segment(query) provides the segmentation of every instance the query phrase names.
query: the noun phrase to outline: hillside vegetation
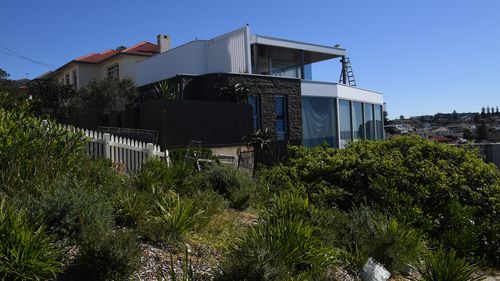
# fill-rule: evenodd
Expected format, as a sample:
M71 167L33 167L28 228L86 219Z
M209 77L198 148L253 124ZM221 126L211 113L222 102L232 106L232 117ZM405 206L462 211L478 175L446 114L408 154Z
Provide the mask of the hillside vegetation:
M404 276L419 270L423 280L470 280L478 268L493 268L500 264L500 176L496 167L483 162L474 151L432 143L415 137L404 137L388 141L359 141L345 149L290 147L290 157L285 163L271 167L261 167L254 177L231 166L216 165L204 172L197 172L189 161L177 161L171 166L159 159L152 159L135 173L121 174L109 161L89 158L82 152L84 142L81 135L59 129L54 122L45 123L31 114L28 105L19 105L9 110L0 109L0 238L0 280L125 280L129 279L188 280L338 280L339 269L357 275L369 256L381 263L395 276ZM163 257L152 272L143 275L146 253L153 249L161 249ZM435 277L450 272L451 279Z

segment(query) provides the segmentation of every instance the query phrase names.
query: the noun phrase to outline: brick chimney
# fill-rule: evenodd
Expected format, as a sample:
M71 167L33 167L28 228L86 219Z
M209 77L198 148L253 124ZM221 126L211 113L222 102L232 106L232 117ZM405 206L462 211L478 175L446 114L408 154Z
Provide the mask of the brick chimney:
M169 50L170 48L170 42L171 40L169 35L158 34L157 37L157 44L158 52L161 53L162 53Z

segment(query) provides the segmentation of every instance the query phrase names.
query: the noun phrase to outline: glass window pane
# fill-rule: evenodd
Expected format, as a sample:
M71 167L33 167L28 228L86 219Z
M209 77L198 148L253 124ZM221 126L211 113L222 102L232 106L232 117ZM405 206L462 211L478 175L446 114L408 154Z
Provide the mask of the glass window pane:
M337 122L336 103L334 98L312 97L302 97L302 118L303 138L304 146L311 147L319 145L326 141L331 147L338 147L337 140L337 131L336 126Z
M249 95L248 98L248 104L252 106L252 110L253 126L255 130L259 129L260 127L260 122L259 115L260 117L259 108L259 97L255 95Z
M277 139L280 140L285 140L286 138L287 131L286 116L286 101L285 96L275 96L275 105L276 123L276 127Z
M344 148L347 144L348 142L352 140L351 114L351 106L350 101L344 100L339 100L339 112L340 134L340 143L339 147Z
M384 138L383 133L383 124L382 119L383 121L382 110L382 106L380 105L375 105L374 108L375 109L374 114L375 115L376 139L382 139Z
M364 104L365 122L366 134L366 138L369 139L375 139L375 129L373 117L373 105L371 104Z
M364 133L363 112L363 104L360 102L352 102L352 108L353 110L352 115L353 121L352 119L353 129L353 138L355 139L359 139L364 138Z

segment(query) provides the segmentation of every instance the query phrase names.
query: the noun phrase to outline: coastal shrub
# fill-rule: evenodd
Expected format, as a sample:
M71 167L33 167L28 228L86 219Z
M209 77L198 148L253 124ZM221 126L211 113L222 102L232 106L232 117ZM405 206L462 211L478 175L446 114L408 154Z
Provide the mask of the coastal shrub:
M157 212L152 218L161 225L166 240L179 240L186 234L191 231L194 230L197 224L197 219L202 215L203 211L196 208L195 203L190 199L177 196L171 197L164 197L156 202L157 208Z
M109 226L113 225L113 207L109 199L103 194L92 192L81 182L77 182L70 180L65 180L54 183L52 188L46 188L48 189L37 197L31 197L26 203L26 207L29 211L30 217L35 221L37 220L45 225L48 233L57 235L58 239L70 239L80 234L83 227L89 225Z
M169 190L173 190L181 192L187 192L193 190L190 181L194 169L183 163L174 164L169 167L165 160L158 158L153 158L143 163L141 169L132 174L130 181L132 187L140 190L144 190L153 193L158 193L160 194Z
M140 265L140 259L142 252L141 246L132 232L125 230L114 229L91 226L85 228L78 242L78 254L65 273L62 279L65 280L126 280Z
M314 267L322 268L329 261L330 257L315 233L315 228L310 224L308 218L312 209L307 199L295 194L285 194L274 198L268 209L262 213L261 222L257 225L252 227L243 238L232 249L228 259L222 269L222 273L217 280L288 280L292 277L308 272Z
M0 191L9 195L17 193L39 193L36 188L52 181L62 175L70 173L78 167L84 156L82 152L83 143L81 134L68 131L52 121L43 121L33 116L25 106L11 111L0 110L0 164Z
M217 165L209 169L205 174L205 179L208 185L214 190L225 197L229 202L230 207L240 210L244 210L249 206L252 196L255 191L255 184L250 175L243 171L241 171L230 165Z
M34 229L28 225L26 214L24 211L15 210L14 207L3 198L0 203L0 280L44 280L50 278L55 278L56 274L62 270L62 263L59 261L62 255L60 250L45 233L43 226Z
M426 256L422 265L417 269L421 277L418 279L410 277L410 280L433 281L473 281L482 280L485 278L482 274L478 274L478 268L474 265L470 265L465 258L458 257L454 251L447 251L440 246L434 254Z
M291 147L289 160L277 172L282 173L273 177L289 177L289 182L296 182L304 186L311 199L317 205L346 211L352 207L366 203L381 211L424 231L431 240L443 241L456 249L461 255L495 264L500 263L500 236L498 232L500 222L497 215L500 211L500 178L498 169L492 164L486 164L476 151L432 142L413 136L381 141L360 141L350 144L346 149Z
M154 208L154 204L155 196L147 192L132 188L124 187L116 192L113 198L113 202L116 225L127 227L137 227L142 222L146 220L148 215Z
M347 260L360 271L370 256L382 264L390 271L394 273L405 273L409 271L409 264L416 264L422 256L426 254L427 250L425 240L421 232L384 215L365 206L351 210L347 215L340 220L338 226L339 237L338 246L343 247L347 254Z

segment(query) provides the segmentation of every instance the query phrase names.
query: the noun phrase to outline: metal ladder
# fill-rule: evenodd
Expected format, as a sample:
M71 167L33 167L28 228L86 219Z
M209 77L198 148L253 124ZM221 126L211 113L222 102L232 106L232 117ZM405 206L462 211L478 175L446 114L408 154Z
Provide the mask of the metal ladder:
M341 61L342 61L343 68L340 75L339 82L339 83L346 84L352 86L357 86L356 83L356 82L352 69L351 63L349 57L343 57ZM347 79L347 81L344 81L344 71L345 71Z

